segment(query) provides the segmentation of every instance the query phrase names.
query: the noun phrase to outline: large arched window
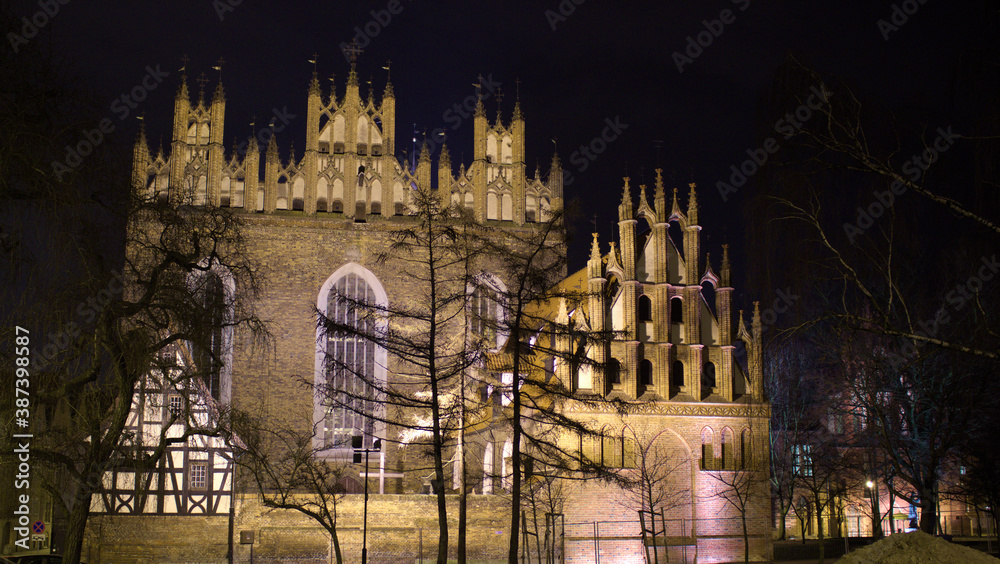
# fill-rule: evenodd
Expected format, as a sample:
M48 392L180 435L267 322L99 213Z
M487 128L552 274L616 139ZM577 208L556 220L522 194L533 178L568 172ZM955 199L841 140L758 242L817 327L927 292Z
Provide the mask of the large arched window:
M372 448L374 438L383 436L381 391L386 383L386 350L377 345L377 336L384 328L385 321L377 311L388 306L385 292L375 275L358 264L349 263L336 271L321 288L316 307L324 313L332 325L344 328L337 331L328 331L321 327L317 334L316 386L314 417L318 430L316 441L321 449L347 449L351 447L351 436L363 435L365 448Z
M504 309L506 288L496 276L486 273L481 273L475 277L468 290L469 300L470 328L473 335L480 339L484 347L489 350L497 350L502 346L506 338L506 333L504 325L505 315Z
M233 318L233 298L235 291L234 281L228 270L217 263L209 264L207 258L200 266L205 268L189 275L188 282L196 301L197 313L190 329L193 338L190 344L192 357L195 367L203 382L206 393L215 400L228 405L231 396Z

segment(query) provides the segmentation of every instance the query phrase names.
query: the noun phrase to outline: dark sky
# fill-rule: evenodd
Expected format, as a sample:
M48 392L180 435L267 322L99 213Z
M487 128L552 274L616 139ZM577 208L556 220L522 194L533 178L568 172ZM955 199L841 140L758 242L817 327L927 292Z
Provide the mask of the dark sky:
M955 59L971 40L983 10L979 2L866 0L836 2L740 0L673 2L611 2L606 0L521 2L400 0L391 2L263 2L248 0L137 2L72 0L46 23L46 41L108 105L108 117L120 119L110 104L142 82L149 66L171 73L116 129L117 139L126 144L135 133L137 112L146 113L150 146L169 142L172 103L184 54L193 95L199 90L194 79L205 71L211 92L218 74L211 67L224 56L222 79L227 92L226 147L247 137L253 115L261 128L276 109L296 115L277 139L284 158L293 142L300 158L304 142L306 89L313 66L307 61L317 52L320 77L335 75L340 95L349 66L339 47L363 29L373 33L356 65L363 84L371 76L379 98L387 78L383 66L389 58L397 102L397 139L409 140L411 123L421 131L454 125L444 112L474 92L473 84L480 73L502 84L502 111L508 121L517 88L526 120L528 168L547 171L556 138L560 157L575 179L565 195L582 199L587 218L595 215L606 250L626 169L634 184L653 182L653 168L663 167L668 183L684 189L691 179L698 183L705 250L716 256L725 240L743 255L743 194L724 203L714 186L759 143L759 125L775 118L759 115L760 97L771 84L777 68L791 51L826 76L842 76L865 95L904 106L947 104ZM574 153L600 135L611 120L628 126L591 162ZM471 119L447 135L453 161L471 162ZM707 28L716 29L709 45L679 72L673 56ZM906 22L885 38L877 22L911 10ZM590 237L583 232L573 245L571 267L582 266ZM40 5L22 0L15 3L17 17L34 15ZM487 116L495 116L497 99L487 101Z

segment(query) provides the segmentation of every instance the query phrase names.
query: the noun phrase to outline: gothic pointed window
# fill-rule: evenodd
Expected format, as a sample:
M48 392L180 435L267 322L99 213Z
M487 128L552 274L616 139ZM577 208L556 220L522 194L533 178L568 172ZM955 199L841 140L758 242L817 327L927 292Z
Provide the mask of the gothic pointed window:
M740 468L743 469L750 468L753 463L752 454L752 443L749 429L744 429L741 434L740 457Z
M320 425L319 446L323 449L349 449L352 436L363 436L364 448L373 448L374 438L383 436L381 395L386 381L386 350L376 344L378 332L384 328L384 321L377 311L387 305L386 295L377 279L371 272L356 264L350 262L328 279L321 290L317 305L335 330L320 328L317 337L317 376L315 418Z
M199 332L201 337L195 345L194 349L196 365L204 380L205 385L210 395L216 400L220 400L222 384L221 379L223 363L223 333L225 322L225 294L221 278L217 273L209 272L205 277L201 298L204 309L203 326Z
M194 367L207 395L219 402L229 403L231 387L232 328L234 284L232 278L227 269L216 263L210 266L207 258L200 266L207 267L188 276L188 284L194 296L195 306L189 330L192 336L189 344Z
M710 427L705 427L702 431L701 435L702 443L700 466L702 470L710 470L715 469L716 465L715 461L714 444L714 433Z
M470 327L472 334L481 341L486 350L498 350L502 345L505 338L503 323L505 318L504 303L505 287L496 276L486 273L481 273L474 280L469 289L469 305Z

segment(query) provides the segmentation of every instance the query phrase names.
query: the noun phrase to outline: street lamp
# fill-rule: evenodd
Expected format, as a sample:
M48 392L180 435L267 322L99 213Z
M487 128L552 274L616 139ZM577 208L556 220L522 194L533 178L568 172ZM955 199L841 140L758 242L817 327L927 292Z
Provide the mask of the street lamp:
M369 453L381 451L381 440L375 437L372 448L364 448L363 442L365 437L358 435L352 436L353 460L355 464L361 463L361 454L364 453L364 462L365 466L364 479L364 505L363 528L363 542L361 564L367 564L367 549L366 545L367 531L368 480L369 460Z
M873 480L867 480L865 484L866 490L866 497L870 497L870 502L872 514L872 535L875 540L882 538L883 534L881 523L880 500L877 485Z

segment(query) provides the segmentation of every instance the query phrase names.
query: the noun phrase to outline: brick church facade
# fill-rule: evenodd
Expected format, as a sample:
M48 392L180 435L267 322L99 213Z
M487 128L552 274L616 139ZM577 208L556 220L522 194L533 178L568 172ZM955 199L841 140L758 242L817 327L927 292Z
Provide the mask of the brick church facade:
M547 176L529 176L525 163L525 121L517 104L508 122L487 120L481 99L473 116L473 162L454 169L446 146L433 164L426 147L412 167L397 159L395 92L388 82L378 102L370 86L364 100L353 66L343 92L323 92L315 75L307 91L306 149L283 160L273 133L263 149L252 135L245 157L223 151L225 94L220 83L209 101L192 102L183 78L174 105L174 124L169 155L151 153L142 137L135 146L133 176L142 194L180 204L232 207L244 219L249 251L263 268L268 283L257 307L269 323L274 345L263 354L252 350L234 334L218 334L221 363L193 417L212 417L213 404L266 412L276 428L316 428L315 444L334 458L346 458L349 435L362 434L368 449L384 438L367 475L352 466L346 490L355 493L366 479L371 490L368 540L412 557L418 544L429 558L437 533L427 466L392 426L327 404L309 386L330 379L323 356L333 347L350 347L349 354L373 379L391 383L393 359L378 344L338 341L317 330L315 311L335 316L332 295L346 293L381 305L419 299L418 289L392 261L379 261L397 231L412 224L415 189L434 190L440 201L462 206L499 233L531 234L563 206L562 168L555 155ZM544 533L565 562L607 562L642 562L657 549L675 561L721 562L743 559L742 515L747 518L752 559L766 562L771 556L766 454L769 410L763 394L759 311L754 310L749 327L732 313L729 258L724 249L719 275L702 255L695 186L682 212L675 190L669 205L659 173L650 203L643 185L636 205L626 178L619 210L619 243L602 248L595 234L588 267L573 274L553 272L553 282L587 297L552 305L556 322L615 337L585 351L590 363L550 363L551 374L583 396L615 399L629 407L626 412L588 402L561 401L558 407L601 434L599 439L565 436L563 442L589 460L631 475L658 464L666 497L652 526L669 547L645 548L638 512L643 499L602 481L560 481L561 528ZM295 513L267 511L239 476L231 445L218 438L197 438L170 449L157 476L106 476L106 495L95 498L84 554L87 562L164 561L223 561L232 546L234 561L248 561L251 551L259 558L323 558L330 542L317 525ZM470 436L467 448L470 558L483 562L504 559L509 518L509 436L503 425L495 423ZM166 392L136 407L132 427L146 433L179 423L168 416L172 399ZM353 562L360 546L360 494L348 493L340 506L345 556ZM499 262L486 258L476 265L480 277L498 289L511 283ZM727 500L724 490L736 487L753 493L744 513ZM504 394L479 389L478 399L503 410ZM495 336L497 349L505 347L502 331ZM218 275L224 293L227 274ZM454 494L458 480L445 485Z

